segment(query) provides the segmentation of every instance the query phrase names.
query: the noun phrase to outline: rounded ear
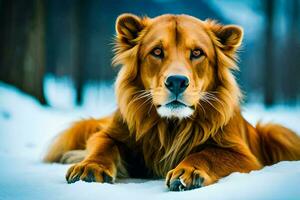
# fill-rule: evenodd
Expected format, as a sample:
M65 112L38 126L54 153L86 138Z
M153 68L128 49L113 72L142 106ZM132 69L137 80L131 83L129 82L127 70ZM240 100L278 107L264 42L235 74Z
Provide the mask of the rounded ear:
M116 21L116 27L117 37L121 39L121 41L125 42L129 44L134 44L134 41L132 41L138 37L138 33L143 29L142 20L138 16L131 14L127 14L127 13L119 16Z
M236 48L240 46L243 38L243 30L241 27L234 25L228 25L226 26L222 26L217 30L215 32L216 36L217 36L222 44L223 44L225 48L231 49L232 48Z

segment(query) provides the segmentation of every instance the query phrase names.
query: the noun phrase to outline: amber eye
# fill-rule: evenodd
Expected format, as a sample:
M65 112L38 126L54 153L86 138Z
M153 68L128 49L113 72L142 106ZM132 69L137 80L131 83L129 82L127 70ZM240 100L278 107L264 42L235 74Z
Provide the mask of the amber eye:
M196 50L192 50L191 52L190 59L192 59L190 60L199 58L203 55L203 51L200 49L194 49Z
M152 55L159 58L163 58L164 57L163 50L161 48L157 47L155 48L151 51L151 53Z

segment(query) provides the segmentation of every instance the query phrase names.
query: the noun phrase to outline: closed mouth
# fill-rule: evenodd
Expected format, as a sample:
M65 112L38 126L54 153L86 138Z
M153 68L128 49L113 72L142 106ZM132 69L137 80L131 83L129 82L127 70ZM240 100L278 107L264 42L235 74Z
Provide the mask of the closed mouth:
M176 100L173 101L168 103L165 105L165 106L175 109L180 107L184 107L182 106L186 107L187 105L183 103Z
M194 108L194 106L191 106L187 105L184 103L178 100L175 100L171 101L163 105L158 105L155 107L160 108L162 106L168 107L169 108L174 109L182 107L185 107Z

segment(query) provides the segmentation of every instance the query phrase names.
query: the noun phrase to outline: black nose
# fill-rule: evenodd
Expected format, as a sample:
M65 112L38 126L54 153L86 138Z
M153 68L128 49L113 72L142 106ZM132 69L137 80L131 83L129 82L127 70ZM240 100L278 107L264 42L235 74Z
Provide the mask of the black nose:
M177 95L185 91L189 84L189 80L186 76L180 75L173 75L166 78L165 85L168 89L171 92L176 95Z

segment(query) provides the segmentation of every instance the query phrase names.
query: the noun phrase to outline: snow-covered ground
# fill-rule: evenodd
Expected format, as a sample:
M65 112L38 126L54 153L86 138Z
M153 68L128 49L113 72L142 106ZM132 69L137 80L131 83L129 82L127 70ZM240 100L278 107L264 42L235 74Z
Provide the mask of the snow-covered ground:
M64 177L69 166L57 164L45 164L41 162L41 158L52 138L60 131L67 127L72 121L87 117L99 117L112 112L115 107L115 101L110 87L88 88L85 93L89 100L80 108L73 106L74 94L71 90L62 87L58 88L50 82L46 84L48 93L47 97L55 108L41 106L32 98L22 93L13 87L0 82L0 199L102 199L106 200L115 199L196 199L300 199L300 161L290 162L283 162L259 171L254 171L248 174L235 173L210 186L186 192L169 192L164 184L164 180L142 180L132 179L120 180L115 184L105 184L78 182L74 184L67 184ZM278 107L267 110L258 105L247 105L244 111L245 116L252 124L262 118L266 121L273 121L282 123L300 133L300 107L292 108Z

